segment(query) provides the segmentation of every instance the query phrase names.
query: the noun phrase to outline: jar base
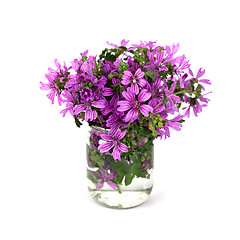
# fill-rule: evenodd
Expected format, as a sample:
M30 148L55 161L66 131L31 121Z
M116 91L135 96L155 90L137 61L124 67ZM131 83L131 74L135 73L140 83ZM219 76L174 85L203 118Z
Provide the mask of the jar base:
M118 191L106 190L99 190L88 188L90 193L90 194L97 203L103 206L110 208L119 209L123 209L132 208L137 206L145 202L148 198L152 190L152 187L147 189L139 191L129 191L131 190L126 191L122 191L122 193L116 192Z

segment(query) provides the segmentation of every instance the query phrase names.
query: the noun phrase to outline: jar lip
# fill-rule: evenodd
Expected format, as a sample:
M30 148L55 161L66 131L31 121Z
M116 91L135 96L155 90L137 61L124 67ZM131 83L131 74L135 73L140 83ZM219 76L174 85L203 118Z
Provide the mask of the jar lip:
M105 131L109 131L111 129L109 128L105 128L93 125L88 127L91 127L89 128L99 129Z
M111 129L107 129L97 126L96 126L92 125L94 126L89 126L91 130L98 132L100 132L104 134L107 134L110 130Z

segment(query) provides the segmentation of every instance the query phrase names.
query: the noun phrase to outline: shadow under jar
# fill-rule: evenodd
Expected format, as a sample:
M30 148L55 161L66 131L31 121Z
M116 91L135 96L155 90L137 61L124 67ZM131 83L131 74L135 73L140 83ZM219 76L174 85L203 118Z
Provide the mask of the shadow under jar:
M153 184L153 169L154 151L153 138L148 138L144 130L141 133L143 137L138 137L134 134L131 135L135 147L132 149L128 147L128 152L121 154L121 161L115 160L112 155L113 148L107 153L101 153L98 149L99 145L107 141L102 140L100 136L102 134L108 134L108 130L99 127L91 126L89 130L87 145L86 144L87 152L87 169L88 187L90 194L97 203L106 207L122 209L135 207L141 204L147 200L152 190Z

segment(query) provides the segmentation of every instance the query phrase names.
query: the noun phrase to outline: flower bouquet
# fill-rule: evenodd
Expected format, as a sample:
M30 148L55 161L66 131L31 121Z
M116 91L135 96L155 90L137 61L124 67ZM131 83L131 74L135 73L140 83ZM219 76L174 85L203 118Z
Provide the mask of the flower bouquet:
M202 77L206 71L200 68L195 76L191 70L189 61L184 55L176 56L180 44L169 46L156 46L156 42L142 42L130 45L128 41L122 40L120 46L106 42L111 46L103 50L99 56L88 56L88 51L83 52L79 58L73 60L69 67L64 63L63 67L55 59L56 70L49 67L49 72L45 75L49 83L41 83L41 89L50 91L47 96L53 104L56 96L59 104L66 103L66 107L60 112L64 116L68 113L72 115L77 126L81 126L83 121L88 122L90 128L87 146L87 167L90 193L99 203L111 207L126 208L138 205L146 200L152 189L153 141L158 138L163 139L170 137L170 128L180 132L185 117L189 117L192 110L196 117L208 103L209 99L205 97L207 93L203 94L205 90L204 84L210 84L209 80Z

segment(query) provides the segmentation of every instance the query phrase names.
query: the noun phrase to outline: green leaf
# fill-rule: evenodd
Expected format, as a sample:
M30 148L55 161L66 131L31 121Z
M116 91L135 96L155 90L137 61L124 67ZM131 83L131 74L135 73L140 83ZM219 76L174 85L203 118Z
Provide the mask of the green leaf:
M146 73L146 75L150 77L154 82L155 78L155 74L156 75L158 74L156 72L151 70L150 68Z
M127 48L123 46L120 46L119 48L125 51L127 51Z
M155 138L158 134L159 133L155 130L153 130L152 134Z
M133 179L132 175L130 174L132 173L128 173L125 177L125 184L126 186L130 185Z
M82 124L76 116L74 115L75 122L76 126L80 128Z
M87 56L83 56L82 59L82 61L87 61Z
M99 165L97 166L101 168L104 166L104 156L101 156L99 151L99 153L96 151L91 151L89 156L89 160L95 164Z
M117 182L120 184L122 181L124 177L124 173L120 172L118 172L117 177Z
M121 187L118 183L117 185L117 189L118 193L122 194Z
M87 178L90 180L95 184L96 184L100 181L99 180L93 177L93 171L91 171L87 169Z

